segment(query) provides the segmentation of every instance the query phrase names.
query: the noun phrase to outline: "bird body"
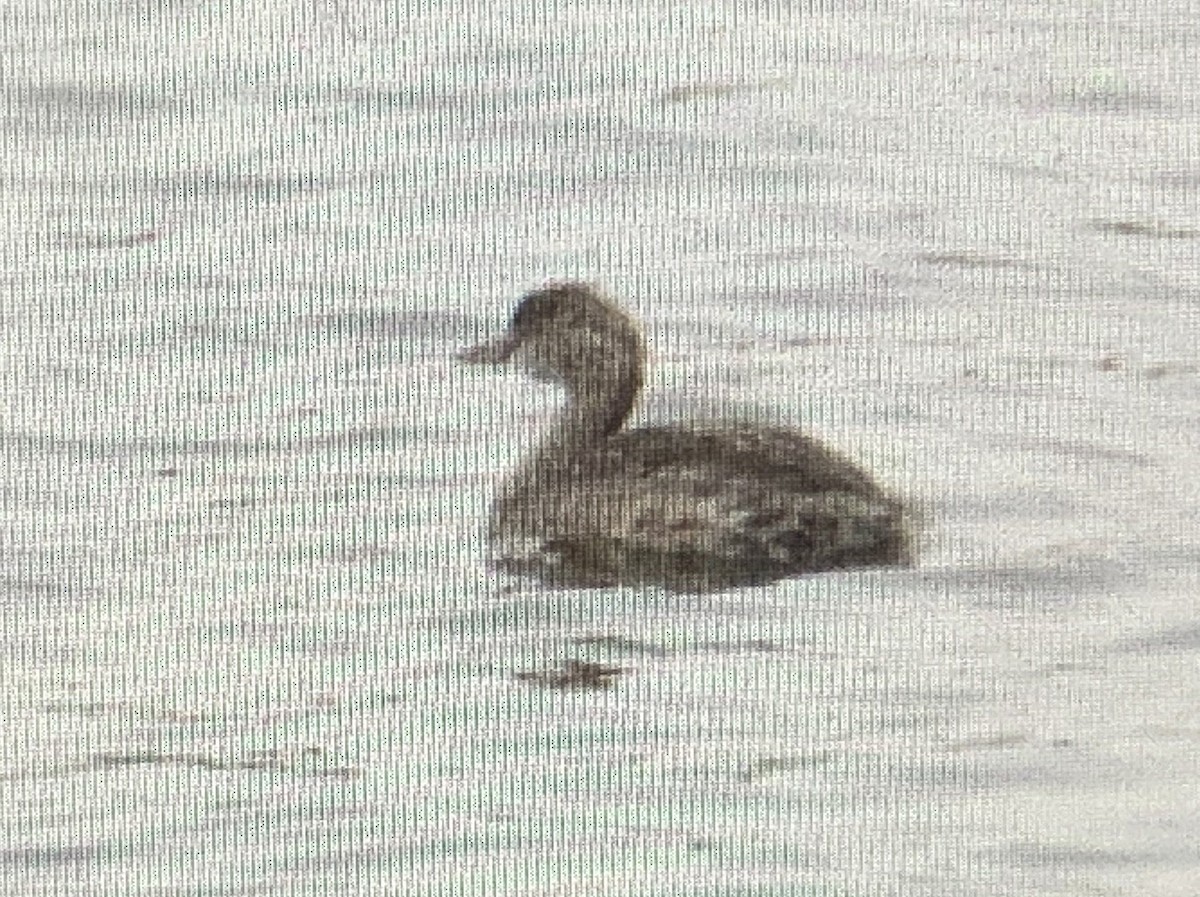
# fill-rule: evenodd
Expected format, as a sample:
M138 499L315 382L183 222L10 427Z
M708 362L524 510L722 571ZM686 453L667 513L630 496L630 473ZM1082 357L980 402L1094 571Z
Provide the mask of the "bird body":
M502 569L534 575L551 584L573 586L657 584L673 590L702 591L756 584L794 575L836 569L906 563L910 550L903 506L854 463L801 432L775 427L686 425L622 429L643 382L644 340L632 319L588 285L554 284L524 297L507 332L495 341L462 354L467 362L499 364L520 357L536 371L559 380L567 389L568 403L540 448L501 487L492 508L490 531L494 560Z

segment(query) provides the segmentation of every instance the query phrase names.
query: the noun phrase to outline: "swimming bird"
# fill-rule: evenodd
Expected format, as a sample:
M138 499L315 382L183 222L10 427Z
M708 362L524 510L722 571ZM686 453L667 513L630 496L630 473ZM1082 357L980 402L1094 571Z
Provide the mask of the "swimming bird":
M522 297L506 331L494 340L459 353L464 362L489 365L520 362L535 375L558 382L566 391L566 404L534 453L499 489L491 511L492 560L501 569L533 575L553 586L659 585L674 591L712 591L829 570L904 564L911 558L905 507L856 464L807 435L788 428L704 424L628 429L623 427L644 383L646 340L635 321L595 287L585 283L553 282Z

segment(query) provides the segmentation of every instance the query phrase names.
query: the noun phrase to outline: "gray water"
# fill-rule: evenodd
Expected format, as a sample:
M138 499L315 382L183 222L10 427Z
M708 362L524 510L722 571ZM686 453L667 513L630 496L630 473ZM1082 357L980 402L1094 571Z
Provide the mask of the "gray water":
M1196 895L1200 884L1200 114L1197 3L834 4L605 2L501 4L145 3L73 6L34 0L1 7L0 340L0 893L117 895ZM499 326L520 292L550 276L600 281L646 322L653 368L640 420L733 416L803 427L861 460L923 513L921 563L914 569L826 575L702 597L615 590L556 592L498 580L485 566L481 531L495 483L528 447L561 398L546 387L454 364L453 351ZM575 658L621 668L608 690L552 690L519 676Z

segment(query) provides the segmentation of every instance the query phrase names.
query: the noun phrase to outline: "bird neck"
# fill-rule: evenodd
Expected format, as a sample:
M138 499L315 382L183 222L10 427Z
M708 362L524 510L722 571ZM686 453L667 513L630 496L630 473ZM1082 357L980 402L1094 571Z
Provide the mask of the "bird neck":
M586 377L568 386L568 399L547 440L546 449L559 453L571 453L593 447L615 433L621 428L632 409L642 385L643 376L640 364L631 366L615 377L610 371L604 376Z

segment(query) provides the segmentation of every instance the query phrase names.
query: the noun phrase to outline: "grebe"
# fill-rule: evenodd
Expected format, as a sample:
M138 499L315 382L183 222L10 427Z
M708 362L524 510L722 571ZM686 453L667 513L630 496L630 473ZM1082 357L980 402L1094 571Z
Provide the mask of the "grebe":
M643 384L645 341L636 323L589 284L552 283L523 297L507 330L495 340L461 352L459 358L474 365L523 361L536 374L553 378L566 387L567 404L539 448L501 488L493 504L490 527L493 561L502 569L533 574L551 585L581 587L655 583L675 591L706 591L757 584L804 573L908 563L910 545L904 508L858 466L811 438L791 429L708 425L622 429Z

